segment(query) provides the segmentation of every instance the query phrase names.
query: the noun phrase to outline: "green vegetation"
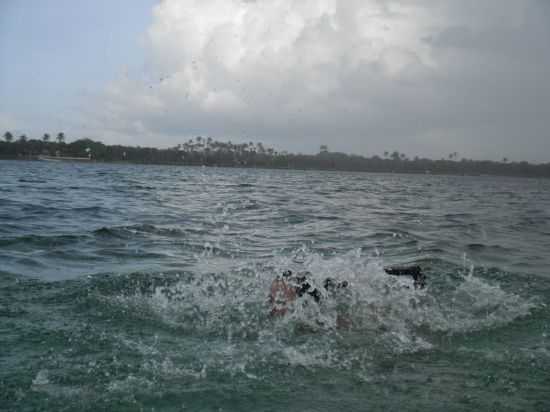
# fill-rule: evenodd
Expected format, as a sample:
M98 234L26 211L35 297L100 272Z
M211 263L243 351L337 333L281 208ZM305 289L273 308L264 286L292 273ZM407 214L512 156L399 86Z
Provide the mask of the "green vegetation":
M237 143L216 141L210 137L204 138L200 136L171 148L163 149L115 145L108 145L89 139L80 139L66 144L64 133L57 133L55 141L51 141L49 134L45 133L41 139L28 139L24 134L16 141L10 132L5 132L4 141L0 141L0 158L36 160L40 155L82 157L87 157L90 152L92 160L103 162L122 162L154 164L196 165L232 167L251 167L274 168L330 170L377 172L419 173L479 175L483 174L496 175L534 177L550 177L550 163L540 164L531 164L525 161L515 162L505 158L500 162L483 160L479 161L464 159L458 160L458 153L454 152L439 160L416 157L411 159L406 155L397 151L385 151L382 157L376 155L367 157L336 152L330 152L326 145L322 145L318 154L314 155L294 154L284 151L280 152L265 146L260 142Z

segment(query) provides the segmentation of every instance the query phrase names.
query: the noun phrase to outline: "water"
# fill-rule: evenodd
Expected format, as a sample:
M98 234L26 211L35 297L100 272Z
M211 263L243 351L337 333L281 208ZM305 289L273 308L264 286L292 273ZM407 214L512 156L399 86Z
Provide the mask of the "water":
M73 164L1 161L0 166L0 409L13 411L57 410L254 411L475 410L550 411L550 180L430 176L90 164ZM328 297L320 304L300 301L288 317L270 319L267 298L271 280L285 269L310 270L316 286L327 276L349 281L352 287L339 297ZM386 276L383 265L412 262L423 266L429 285L424 291L411 289L411 280ZM344 311L350 327L339 328L335 319Z

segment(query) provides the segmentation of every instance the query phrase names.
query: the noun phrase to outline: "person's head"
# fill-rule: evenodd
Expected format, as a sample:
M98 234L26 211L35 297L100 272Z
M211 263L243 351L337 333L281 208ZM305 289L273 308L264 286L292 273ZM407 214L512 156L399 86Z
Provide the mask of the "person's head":
M324 280L323 285L323 287L328 291L333 291L334 289L347 288L349 285L348 281L337 282L337 281L332 278L328 277Z
M324 280L323 285L323 287L327 290L332 290L336 287L336 283L333 278L328 277Z

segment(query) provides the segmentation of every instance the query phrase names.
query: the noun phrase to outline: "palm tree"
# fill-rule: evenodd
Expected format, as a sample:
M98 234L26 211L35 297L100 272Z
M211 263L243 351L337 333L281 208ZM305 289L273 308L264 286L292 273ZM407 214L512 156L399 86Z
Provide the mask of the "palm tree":
M5 131L4 137L5 141L9 143L12 142L13 138L13 136L11 132L7 131L6 133Z
M384 156L386 159L389 155L389 151L384 151Z
M59 144L64 143L65 139L65 136L63 132L59 132L57 135L56 139Z
M19 138L19 142L22 142L23 143L27 141L27 136L24 134L22 134Z
M45 133L42 138L42 139L45 143L49 142L50 138L50 135L47 133Z

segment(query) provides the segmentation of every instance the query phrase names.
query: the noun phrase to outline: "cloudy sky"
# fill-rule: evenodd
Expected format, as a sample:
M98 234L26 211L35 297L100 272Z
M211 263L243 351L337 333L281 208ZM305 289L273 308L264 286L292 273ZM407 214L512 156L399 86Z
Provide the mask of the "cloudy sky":
M459 157L540 161L550 160L550 0L116 0L43 0L39 1L1 0L0 5L0 129L36 136L64 130L70 139L85 136L111 143L166 147L199 135L237 142L260 141L277 149L314 154L323 143L331 150L370 155L396 150L409 154L440 157L456 151Z

